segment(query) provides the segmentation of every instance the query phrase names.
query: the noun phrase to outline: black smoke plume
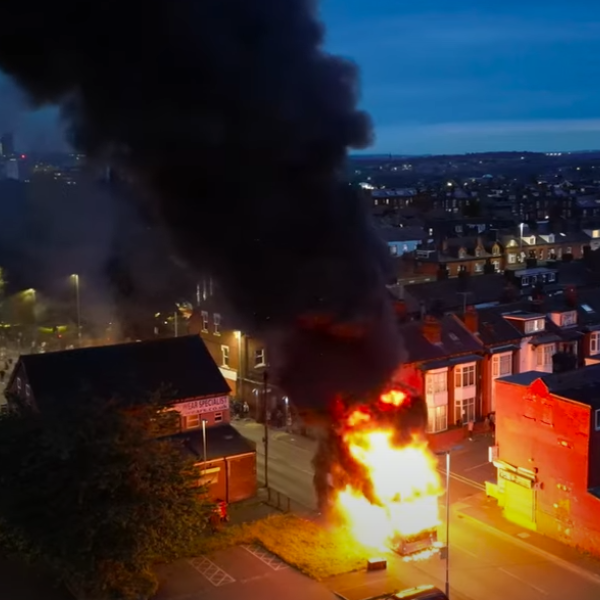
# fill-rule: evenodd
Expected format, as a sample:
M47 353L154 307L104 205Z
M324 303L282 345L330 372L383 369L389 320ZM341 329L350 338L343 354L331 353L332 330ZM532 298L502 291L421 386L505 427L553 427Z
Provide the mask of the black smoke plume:
M348 148L364 148L371 142L371 125L368 116L357 109L357 71L351 63L323 51L323 30L311 0L149 0L144 3L107 0L100 2L23 0L5 5L0 23L0 67L28 92L35 106L59 104L73 144L92 158L111 161L151 197L181 256L197 269L210 270L248 329L267 335L280 350L271 352L271 361L284 387L296 402L317 404L326 400L333 391L363 391L385 382L398 362L400 349L385 288L385 253L369 225L362 202L339 181ZM359 320L360 324L352 342L332 327L316 331L298 322L299 315L326 314L331 323Z
M398 406L383 402L379 398L367 397L360 401L356 398L350 400L339 397L330 406L330 423L325 436L320 439L316 454L313 459L314 475L313 481L316 494L318 507L321 512L328 512L335 491L343 490L348 484L358 491L372 504L378 504L371 482L365 469L351 454L344 438L346 434L354 429L363 432L387 429L393 431L392 444L396 447L402 447L412 442L414 434L423 436L427 423L427 407L423 398L407 387L394 386L394 389L405 393L405 400ZM364 419L352 420L358 412Z

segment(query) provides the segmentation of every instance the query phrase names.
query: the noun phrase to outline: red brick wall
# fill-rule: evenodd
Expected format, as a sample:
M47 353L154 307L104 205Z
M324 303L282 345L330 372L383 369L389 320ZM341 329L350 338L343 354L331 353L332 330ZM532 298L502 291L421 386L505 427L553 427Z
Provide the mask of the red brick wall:
M600 555L600 522L597 517L600 507L600 501L588 492L588 480L590 447L597 457L600 442L594 432L590 440L590 408L584 405L565 401L548 394L546 387L538 380L528 388L504 382L496 382L499 400L496 411L496 433L500 459L513 465L529 469L537 468L539 487L537 493L536 516L540 532Z

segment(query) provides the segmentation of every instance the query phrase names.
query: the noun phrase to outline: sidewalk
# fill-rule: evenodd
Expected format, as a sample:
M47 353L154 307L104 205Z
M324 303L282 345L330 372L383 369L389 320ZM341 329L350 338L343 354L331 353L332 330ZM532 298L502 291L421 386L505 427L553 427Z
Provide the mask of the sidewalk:
M496 501L487 497L484 493L478 493L463 502L458 502L452 506L453 513L460 518L474 522L500 537L509 538L515 543L571 571L596 583L600 583L600 561L560 542L535 532L527 530L505 519L502 514L502 509L498 507Z

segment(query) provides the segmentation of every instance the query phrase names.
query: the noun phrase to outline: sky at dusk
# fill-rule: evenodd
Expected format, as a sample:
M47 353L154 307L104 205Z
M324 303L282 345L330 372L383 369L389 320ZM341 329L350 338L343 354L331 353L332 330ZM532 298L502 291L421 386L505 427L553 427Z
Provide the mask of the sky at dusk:
M431 154L499 150L570 150L600 148L600 4L586 0L520 0L452 0L322 0L322 15L328 30L327 50L355 59L362 71L362 106L372 114L376 130L376 144L368 151L402 154ZM10 84L0 78L0 130L17 129L23 150L33 147L49 148L57 145L60 135L56 126L56 116L51 110L29 116L22 109L22 99Z

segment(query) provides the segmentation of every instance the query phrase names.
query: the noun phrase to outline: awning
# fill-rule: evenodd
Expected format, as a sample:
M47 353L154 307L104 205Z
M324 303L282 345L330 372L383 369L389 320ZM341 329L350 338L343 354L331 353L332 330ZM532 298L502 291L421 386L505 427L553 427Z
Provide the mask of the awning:
M507 344L509 345L505 345L489 348L488 351L489 354L494 354L506 352L519 350L519 345L515 344Z

